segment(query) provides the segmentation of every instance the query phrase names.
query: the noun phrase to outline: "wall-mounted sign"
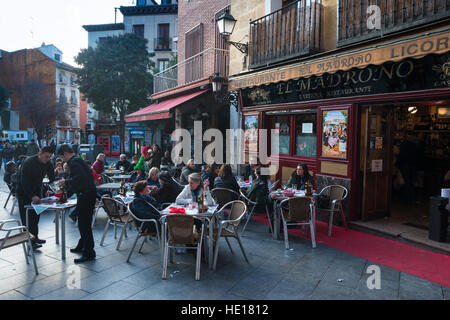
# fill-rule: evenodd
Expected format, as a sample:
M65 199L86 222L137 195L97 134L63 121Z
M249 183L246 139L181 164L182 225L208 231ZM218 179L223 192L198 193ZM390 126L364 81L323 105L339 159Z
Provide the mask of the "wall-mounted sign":
M382 172L383 170L383 160L379 159L375 160L372 160L371 165L371 172Z
M302 123L302 133L313 133L313 123Z
M245 151L248 151L257 152L258 134L258 116L256 115L249 115L244 118L244 135Z
M348 130L348 111L346 108L345 110L341 110L323 111L323 124L322 151L322 156L326 157L343 158L343 159L347 158L347 138Z
M388 62L381 65L371 65L362 69L354 68L347 71L338 71L334 73L325 73L319 76L313 76L306 78L293 79L252 88L242 89L243 107L273 104L281 104L304 101L328 99L343 97L412 91L441 88L450 88L450 62L450 52L440 55L431 54L419 59L407 59L397 62Z

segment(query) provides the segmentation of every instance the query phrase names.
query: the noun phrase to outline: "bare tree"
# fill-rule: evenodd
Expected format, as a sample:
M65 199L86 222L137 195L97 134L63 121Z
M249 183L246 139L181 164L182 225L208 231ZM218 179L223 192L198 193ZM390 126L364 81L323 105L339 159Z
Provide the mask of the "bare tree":
M21 99L17 110L20 112L21 117L28 119L35 130L39 141L43 138L47 125L53 126L56 120L63 124L65 124L68 120L67 114L68 112L68 108L67 99L56 99L56 90L54 84L49 84L42 81L38 78L27 79L21 86L14 87L14 93Z

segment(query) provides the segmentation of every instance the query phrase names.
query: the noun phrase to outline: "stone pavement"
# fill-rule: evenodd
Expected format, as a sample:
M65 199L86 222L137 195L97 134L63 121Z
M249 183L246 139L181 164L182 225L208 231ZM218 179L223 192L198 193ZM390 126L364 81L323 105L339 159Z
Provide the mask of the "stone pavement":
M155 240L145 243L141 254L137 253L139 242L130 262L125 261L135 237L136 231L129 231L119 251L115 249L117 242L114 238L113 227L109 231L103 246L99 246L107 216L101 209L94 228L97 257L96 261L79 265L80 283L79 289L71 289L70 281L73 277L73 259L78 256L67 251L66 261L61 260L59 245L55 245L54 217L53 213L43 213L40 224L40 238L48 240L46 244L35 253L40 274L35 276L32 263L26 264L21 246L0 251L0 299L47 299L51 300L80 299L88 300L99 299L190 299L194 300L223 299L241 300L262 299L286 300L313 299L450 299L450 289L381 265L381 289L367 289L368 269L371 262L319 244L314 250L308 240L290 236L291 250L285 250L283 241L274 241L268 232L268 227L254 222L250 223L242 240L251 264L246 263L236 242L231 238L234 255L222 241L216 271L209 270L206 264L202 264L200 281L194 281L195 259L191 253L174 255L174 265L169 264L168 280L161 280L161 255ZM8 193L1 172L0 177L0 220L8 219L12 202L8 203L7 209L2 209ZM77 227L71 220L66 219L66 239L68 248L75 246L79 235ZM19 218L16 208L13 218Z

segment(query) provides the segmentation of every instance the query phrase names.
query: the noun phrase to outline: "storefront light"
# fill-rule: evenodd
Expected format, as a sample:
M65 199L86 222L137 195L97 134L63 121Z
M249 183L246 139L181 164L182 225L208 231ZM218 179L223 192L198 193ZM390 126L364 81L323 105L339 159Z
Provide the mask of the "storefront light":
M414 106L412 107L408 107L408 112L412 113L410 114L415 114L418 110L418 108Z

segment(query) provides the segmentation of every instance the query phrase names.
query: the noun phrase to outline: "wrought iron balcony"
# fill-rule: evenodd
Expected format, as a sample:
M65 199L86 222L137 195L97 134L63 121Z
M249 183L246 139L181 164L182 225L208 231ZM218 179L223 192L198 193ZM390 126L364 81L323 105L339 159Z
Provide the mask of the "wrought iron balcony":
M159 38L154 38L154 50L157 51L171 51L172 49L172 38L162 37L157 37Z
M338 41L336 45L341 46L378 37L382 37L389 34L422 25L441 20L448 19L450 12L450 1L446 0L339 0L338 7Z
M159 92L190 83L198 80L205 79L217 73L227 77L228 74L229 54L227 50L213 48L209 48L165 70L154 75L154 93Z
M255 68L297 57L310 55L319 51L320 45L321 0L299 0L272 13L251 22L250 23L249 58L249 68Z

